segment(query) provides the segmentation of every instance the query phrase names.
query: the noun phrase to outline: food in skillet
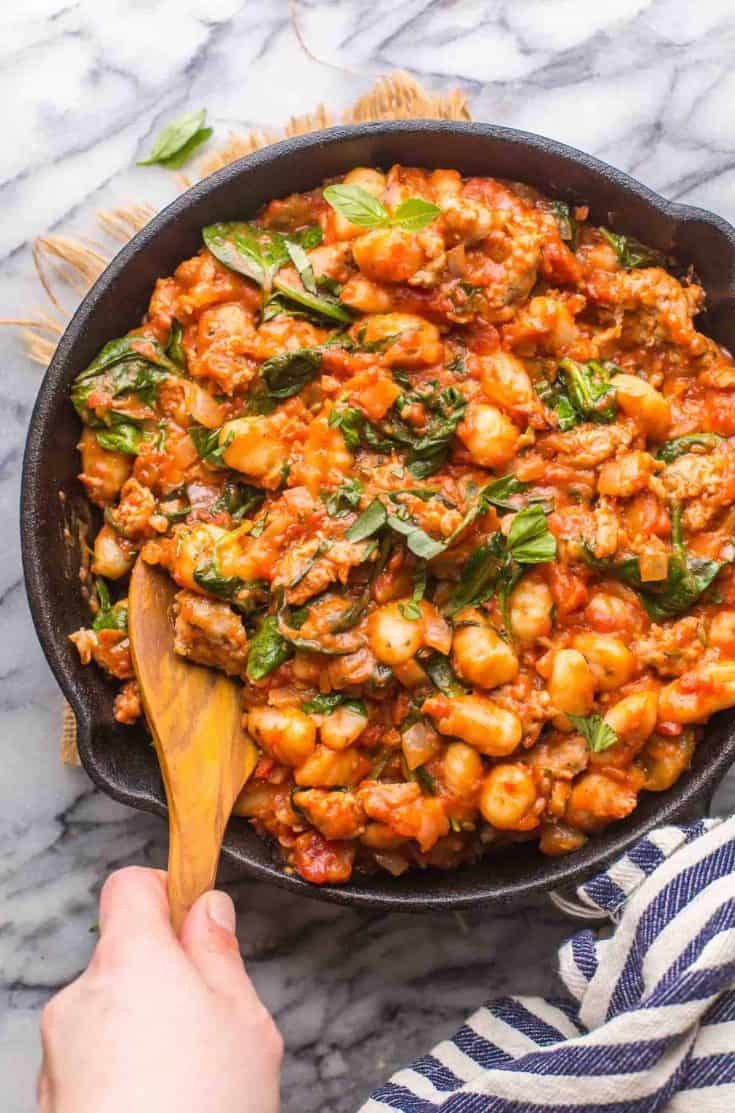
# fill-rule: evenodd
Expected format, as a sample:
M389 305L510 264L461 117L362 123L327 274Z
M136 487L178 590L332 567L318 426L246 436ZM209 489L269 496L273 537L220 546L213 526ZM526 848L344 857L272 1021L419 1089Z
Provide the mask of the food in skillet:
M735 586L732 567L735 520L735 366L730 355L693 327L704 296L691 275L674 276L663 258L638 242L588 223L586 209L548 200L524 185L395 166L388 172L355 168L339 183L269 203L254 221L209 226L200 253L157 282L143 326L108 345L74 383L72 398L83 421L81 481L104 515L87 580L95 620L72 637L81 655L123 682L114 710L121 723L141 715L126 634L126 580L136 555L167 570L179 586L174 615L177 652L242 679L244 723L262 755L236 809L281 845L288 867L314 883L345 882L355 867L401 873L413 866L450 868L517 839L537 839L544 854L563 854L634 810L640 790L665 791L688 766L704 721L735 702Z

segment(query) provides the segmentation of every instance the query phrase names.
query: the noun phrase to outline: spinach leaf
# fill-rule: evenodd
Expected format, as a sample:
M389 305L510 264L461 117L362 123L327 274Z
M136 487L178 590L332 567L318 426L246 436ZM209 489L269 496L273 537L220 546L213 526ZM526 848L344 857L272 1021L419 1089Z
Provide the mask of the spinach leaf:
M301 708L305 713L320 714L326 715L330 714L339 707L346 707L367 718L367 710L365 704L360 700L354 699L340 692L332 692L328 694L319 694L311 700L302 703Z
M293 302L313 314L323 316L341 323L348 323L352 321L352 317L349 311L335 297L325 294L314 294L304 290L299 290L276 278L272 284L281 297ZM290 312L287 308L285 311Z
M686 454L694 447L700 447L713 448L725 438L717 434L711 433L694 433L676 438L666 442L658 451L657 458L662 460L667 464Z
M109 429L95 429L95 435L99 445L105 450L133 455L137 455L143 436L140 429L135 424L123 421L118 421Z
M529 485L519 480L515 475L507 475L487 485L480 491L479 499L484 508L493 506L500 510L511 511L518 509L510 500L513 496L523 493Z
M343 481L339 488L329 494L322 492L321 497L324 502L328 514L333 517L342 517L351 510L358 508L363 491L363 486L360 480L352 477Z
M377 532L386 524L388 517L385 507L379 499L375 498L350 527L346 532L345 536L347 540L356 542L367 539Z
M711 585L718 573L728 563L688 556L684 542L681 518L681 506L675 506L672 510L672 553L669 559L667 577L661 581L645 581L641 579L638 558L632 557L620 562L615 562L596 558L587 545L583 546L583 555L586 562L598 570L615 577L637 590L650 617L658 622L684 614L693 606Z
M410 198L401 203L392 215L376 197L360 186L340 184L326 187L323 192L324 198L331 207L351 223L360 227L373 228L394 226L410 232L420 231L440 215L440 209L435 205L420 198Z
M323 353L317 348L304 348L294 351L287 351L269 359L260 365L260 376L265 383L269 394L272 398L286 399L300 392L306 384L314 380L320 371L323 360Z
M433 474L444 465L449 455L453 435L464 414L468 402L456 387L447 387L439 393L435 402L432 403L433 413L425 433L417 439L409 427L410 449L407 458L408 471L417 479L424 479Z
M587 743L589 750L594 753L603 752L613 746L619 741L618 736L614 729L607 724L599 714L584 716L569 714L568 717L576 729L582 736Z
M328 425L333 428L339 428L343 435L346 446L353 451L359 446L361 432L364 421L363 413L354 407L348 405L333 408L328 419Z
M424 668L433 683L440 691L449 696L454 696L466 693L467 689L460 683L452 669L448 657L435 652L424 664Z
M127 631L128 617L127 600L121 601L113 605L110 600L109 589L106 581L101 577L95 577L95 590L97 598L98 608L92 623L92 629L96 632L107 629Z
M539 505L530 505L514 515L507 537L506 542L508 552L513 559L522 564L543 563L554 559L557 551L556 539L549 529L546 515Z
M209 429L203 426L190 426L187 431L194 444L198 454L203 461L214 469L226 469L223 457L226 449L231 442L231 438L227 438L224 444L219 443L221 428Z
M566 357L559 362L560 375L555 383L540 382L536 384L536 390L546 406L556 412L560 431L566 431L582 421L608 423L614 420L617 412L616 392L611 383L611 376L619 370L614 364L607 363L603 364L593 360L583 364Z
M217 500L212 504L211 510L214 514L225 510L236 520L241 520L261 505L265 497L265 492L261 489L237 480L227 480L224 485L221 493Z
M205 126L206 110L202 109L196 112L188 113L171 122L159 134L147 159L141 160L136 165L145 165L158 164L170 169L179 169L197 148L209 139L213 132L213 128Z
M642 243L633 237L615 233L601 226L600 232L615 251L621 265L625 270L666 265L666 259L663 253Z
M169 337L166 348L166 353L173 362L182 370L186 368L186 358L183 346L183 338L184 330L182 325L175 319L172 322Z
M478 605L490 598L494 593L500 576L507 563L507 554L502 535L496 533L474 550L463 569L461 579L452 592L446 612L450 617L466 607Z
M250 644L246 671L249 679L253 681L258 681L263 679L281 665L291 656L293 651L286 640L280 633L278 629L278 621L276 615L269 615L263 621L260 627Z
M89 424L95 423L87 404L93 391L115 398L133 392L146 406L154 403L159 385L171 374L179 375L179 370L157 342L141 337L130 336L108 341L89 366L76 377L71 387L71 400L80 417Z
M266 581L247 581L235 576L224 576L219 570L215 560L208 560L196 567L194 571L194 581L206 592L228 602L245 613L250 613L268 600L268 585Z

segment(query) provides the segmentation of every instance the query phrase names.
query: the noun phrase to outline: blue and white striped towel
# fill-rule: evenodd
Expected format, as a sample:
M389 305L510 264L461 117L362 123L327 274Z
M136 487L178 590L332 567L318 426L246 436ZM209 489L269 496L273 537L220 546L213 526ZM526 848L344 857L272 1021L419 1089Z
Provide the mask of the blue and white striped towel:
M617 926L613 935L601 940L589 929L578 932L560 951L560 972L570 994L570 999L503 998L475 1012L455 1035L407 1068L399 1071L367 1101L359 1113L686 1113L733 1113L735 1109L735 820L704 820L685 828L667 827L654 832L606 871L578 889L577 894L584 906L607 913Z

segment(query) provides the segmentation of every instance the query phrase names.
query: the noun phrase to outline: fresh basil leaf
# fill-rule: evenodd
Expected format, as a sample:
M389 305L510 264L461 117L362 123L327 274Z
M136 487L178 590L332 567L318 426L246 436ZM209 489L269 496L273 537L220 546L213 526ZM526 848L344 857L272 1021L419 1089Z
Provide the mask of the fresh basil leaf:
M531 505L518 512L513 518L506 540L507 549L511 557L522 564L549 562L555 558L557 550L556 539L549 529L546 515L539 505Z
M318 292L315 278L312 266L306 253L302 246L296 242L292 241L286 238L286 250L300 277L305 290L310 293L316 295Z
M348 478L334 491L330 493L322 492L321 497L324 502L328 514L333 517L342 517L351 510L358 508L363 491L363 486L360 480L353 478Z
M693 447L700 447L713 448L725 438L715 433L694 433L676 438L666 442L658 451L657 458L669 464L678 458L690 452Z
M487 485L480 491L479 498L484 508L491 506L507 511L517 510L516 506L509 501L513 496L523 493L529 485L522 482L514 475L508 475Z
M95 592L97 600L97 610L92 623L92 629L96 632L103 630L114 630L126 632L128 623L128 611L127 600L123 600L111 605L108 583L101 577L95 577Z
M246 222L228 222L212 224L202 229L202 237L207 248L218 260L230 269L254 281L263 288L270 288L271 280L271 268L264 254L262 230ZM281 256L281 266L287 261L288 257L284 244ZM282 244L283 238L276 234L272 244Z
M246 671L249 679L253 681L258 681L263 679L291 657L293 651L286 640L280 633L278 629L278 621L276 615L270 615L265 618L250 644Z
M618 743L618 736L614 729L598 714L587 716L581 716L569 713L568 717L576 729L583 737L592 753L598 753L603 752Z
M134 424L127 422L121 422L108 429L95 429L95 435L98 443L104 450L132 455L137 455L143 436L139 428Z
M410 198L400 204L390 218L390 224L410 232L418 232L442 214L438 206L421 198Z
M271 398L285 399L299 393L307 384L315 379L321 368L323 360L323 353L318 348L304 348L294 351L286 351L264 362L260 367L260 376L265 383Z
M194 444L198 454L203 461L211 467L217 469L224 469L226 466L223 459L224 453L230 442L229 439L220 446L219 440L221 428L211 430L202 426L190 426L188 430L189 435Z
M304 290L298 290L290 286L280 279L276 278L273 284L275 288L283 298L293 302L311 312L342 323L348 323L352 321L352 316L348 311L336 298L326 295L312 294Z
M183 338L184 330L182 325L175 319L172 322L169 337L166 348L166 353L169 357L179 368L186 369L186 358L183 346Z
M387 226L390 220L388 212L380 201L361 186L338 184L326 187L323 191L324 198L333 209L351 223L357 226L371 228Z
M353 451L359 446L364 417L361 411L351 406L341 406L333 408L329 415L328 422L329 427L340 429L347 447Z
M345 536L347 540L355 542L365 540L377 532L385 525L388 518L387 512L382 502L377 497L355 521L346 532Z
M666 265L666 259L663 253L642 243L633 237L615 233L601 226L600 232L615 251L622 267L626 270Z
M467 690L459 681L452 669L448 657L435 652L423 665L433 684L443 693L448 696L455 696L464 694Z
M147 159L141 160L136 164L143 165L160 164L172 169L178 169L198 146L205 142L212 135L212 128L205 127L206 109L185 114L168 124L159 134Z
M581 418L599 422L611 422L616 418L617 405L615 388L611 384L610 367L593 360L583 364L569 358L560 360L559 367L565 378L568 396L573 408Z

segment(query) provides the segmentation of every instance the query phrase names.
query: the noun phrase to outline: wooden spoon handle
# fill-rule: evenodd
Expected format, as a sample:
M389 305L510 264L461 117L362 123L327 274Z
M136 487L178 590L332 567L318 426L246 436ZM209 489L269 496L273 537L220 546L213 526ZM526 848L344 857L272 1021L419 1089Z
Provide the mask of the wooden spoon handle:
M149 567L139 558L132 572L129 593L129 630L133 662L164 782L168 806L170 835L168 888L172 922L178 934L186 914L197 898L214 884L223 835L235 801L257 760L257 749L242 728L241 687L222 673L184 660L174 652L174 635L170 612L177 587L162 571Z

